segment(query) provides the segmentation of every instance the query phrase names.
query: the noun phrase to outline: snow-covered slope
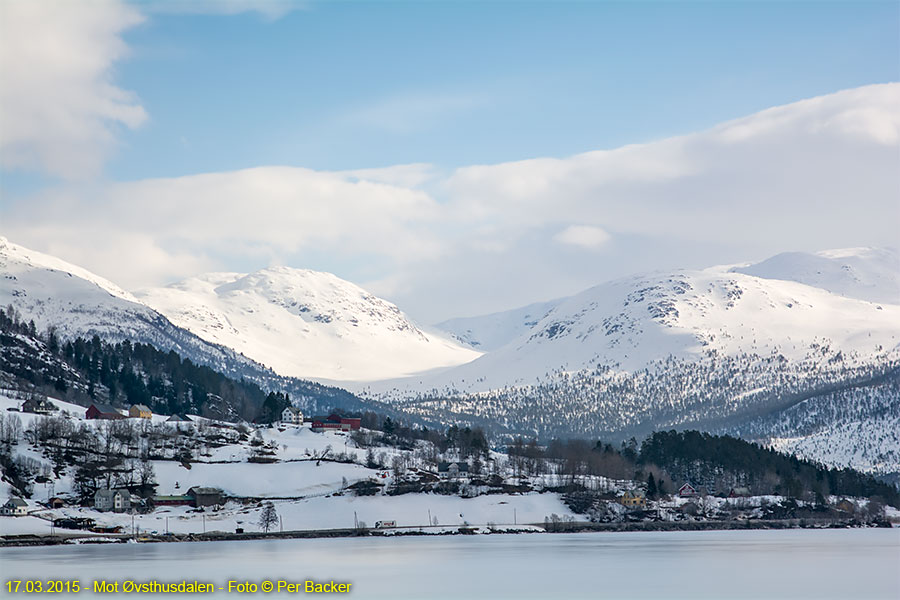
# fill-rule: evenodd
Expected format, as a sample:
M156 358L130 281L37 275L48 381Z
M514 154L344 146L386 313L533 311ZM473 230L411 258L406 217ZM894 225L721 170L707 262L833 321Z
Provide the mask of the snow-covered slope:
M408 319L396 306L369 293L357 286L328 273L282 267L275 267L249 274L215 273L193 278L162 288L143 290L136 295L182 327L209 341L230 347L284 375L338 381L360 381L404 376L431 369L458 365L476 359L481 353L460 345L446 336L425 331Z
M690 361L704 356L749 353L767 356L777 352L789 360L802 359L815 348L828 348L851 360L865 361L897 351L900 340L900 301L895 294L900 276L897 250L854 249L810 254L798 253L784 254L754 265L712 267L707 269L636 276L605 283L555 303L550 311L509 343L468 364L412 382L392 382L388 384L426 389L450 387L460 391L481 391L511 385L528 385L554 371L576 371L601 364L632 372L669 356ZM490 316L489 322L503 322L503 314ZM519 309L511 314L510 321L519 321Z
M113 283L82 268L48 255L25 248L0 237L0 306L13 306L25 321L33 320L37 330L42 332L52 325L63 338L99 336L111 342L126 339L152 344L162 350L172 350L199 363L208 365L227 373L241 374L245 371L261 371L259 366L229 350L210 343L174 325L168 319Z
M495 350L503 346L532 328L560 302L556 300L532 304L521 308L480 316L472 317L454 318L435 325L436 328L449 333L455 338L465 344L486 352Z
M812 254L796 252L782 253L759 263L733 268L732 271L769 279L777 279L797 282L823 289L842 296L877 302L900 304L900 253L891 249L854 248L849 249L824 251Z

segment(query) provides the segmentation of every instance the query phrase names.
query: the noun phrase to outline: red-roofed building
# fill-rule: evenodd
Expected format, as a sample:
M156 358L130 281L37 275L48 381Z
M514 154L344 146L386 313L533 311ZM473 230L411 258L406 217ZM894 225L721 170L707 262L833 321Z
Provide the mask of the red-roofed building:
M361 425L361 418L352 418L342 417L336 414L332 414L327 417L317 416L313 417L311 427L314 432L322 432L328 430L348 431L355 430L359 430Z
M696 489L689 483L684 483L679 489L677 494L681 497L695 497L699 495Z
M87 410L85 417L87 419L115 420L127 418L117 409L109 405L96 403L92 403Z

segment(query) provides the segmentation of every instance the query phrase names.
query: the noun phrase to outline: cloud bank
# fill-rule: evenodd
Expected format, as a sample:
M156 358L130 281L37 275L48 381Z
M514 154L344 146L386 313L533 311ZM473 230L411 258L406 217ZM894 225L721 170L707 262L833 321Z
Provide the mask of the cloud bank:
M5 0L0 5L0 116L3 125L0 140L0 166L7 169L36 170L67 179L85 179L97 175L116 143L115 132L118 127L136 128L147 119L146 112L133 94L116 86L112 79L113 65L128 53L121 33L143 21L137 10L120 2L99 0L88 3Z
M346 172L321 172L295 167L265 167L228 172L81 187L66 186L40 193L9 212L5 228L11 240L59 255L132 288L214 269L229 269L237 262L262 266L278 261L309 268L329 268L391 298L424 320L496 310L573 292L606 279L639 270L757 258L789 249L808 250L845 246L898 244L900 169L900 83L852 89L771 109L700 132L649 143L558 158L544 158L500 164L466 166L445 174L425 164ZM333 267L335 260L368 267L368 281Z

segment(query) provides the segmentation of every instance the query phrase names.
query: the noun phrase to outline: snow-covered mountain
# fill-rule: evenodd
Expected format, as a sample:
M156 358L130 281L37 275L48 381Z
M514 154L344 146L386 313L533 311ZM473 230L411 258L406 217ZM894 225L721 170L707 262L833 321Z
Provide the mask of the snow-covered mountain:
M334 394L276 376L259 362L285 375L345 381L374 400L392 402L392 409L431 423L471 423L510 433L542 436L594 435L608 439L644 434L658 428L689 427L729 433L795 450L811 457L891 473L899 460L891 432L900 415L900 254L894 249L857 249L781 254L761 262L640 275L607 282L570 297L482 317L450 320L441 325L448 333L440 336L418 327L395 306L331 274L281 267L248 274L216 273L133 294L81 268L0 239L0 306L12 304L25 320L34 319L38 331L54 325L63 337L99 335L108 340L132 339L168 349L232 375L247 373L272 389L289 389L295 399L325 394L328 407L337 405Z
M332 274L285 267L275 267L249 274L213 273L193 278L165 287L139 291L137 296L178 325L209 341L229 347L270 367L282 375L338 381L362 381L405 376L432 369L457 365L476 359L481 353L459 344L446 335L425 331L410 320L395 306Z
M498 342L504 333L514 337L473 362L438 373L373 384L361 391L370 397L392 402L401 410L435 420L477 424L510 434L542 437L582 435L615 441L660 429L689 428L728 433L800 452L808 457L880 473L895 472L898 459L891 427L900 417L900 293L900 255L893 249L853 249L808 253L785 253L761 262L641 275L611 281L549 304L547 312L528 325L544 306L449 322L448 329L462 338Z
M262 371L260 366L226 348L212 344L176 326L163 316L115 284L84 269L49 255L27 249L0 237L0 306L13 306L25 321L33 320L38 331L44 331L52 325L63 338L99 336L110 341L129 340L151 344L163 350L172 350L199 363L208 365L230 374L258 373Z
M449 333L456 339L469 346L487 352L494 351L532 328L555 307L559 304L559 300L532 304L516 309L494 313L482 316L455 318L436 324L436 328Z
M791 252L783 253L758 263L733 268L732 271L769 279L792 281L823 289L838 295L881 303L900 304L900 254L894 249L853 248L812 253Z
M505 327L502 331L519 333L508 343L470 363L415 382L419 389L452 387L457 390L478 392L510 385L528 385L554 371L576 371L605 364L631 373L666 357L691 360L714 355L724 356L751 353L765 356L777 353L789 360L801 360L815 348L824 347L863 363L898 351L900 343L900 256L896 250L851 249L815 253L785 253L756 264L718 266L696 271L687 270L630 277L605 283L551 304L549 310L529 327ZM497 339L498 323L523 323L522 314L540 313L528 307L482 318L450 321L449 331L466 339Z
M147 342L232 374L242 373L243 366L259 372L264 364L282 376L353 381L405 376L435 368L453 366L477 358L481 353L459 344L446 334L424 331L407 318L397 307L329 273L278 267L249 274L215 273L197 277L163 288L147 289L135 295L80 267L0 238L0 273L3 278L0 306L13 305L25 320L34 320L39 331L53 325L63 337L99 335L103 339Z

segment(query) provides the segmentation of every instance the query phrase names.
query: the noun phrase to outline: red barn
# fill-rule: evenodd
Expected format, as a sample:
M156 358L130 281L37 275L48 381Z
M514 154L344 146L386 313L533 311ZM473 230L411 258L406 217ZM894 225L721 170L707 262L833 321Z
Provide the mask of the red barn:
M108 419L106 420L122 419L126 418L125 416L112 406L103 404L94 403L87 409L85 417L87 419Z
M311 427L313 431L320 432L328 430L348 431L355 430L359 430L361 425L361 418L352 418L342 417L336 414L332 414L327 417L317 416L312 418L312 422Z

